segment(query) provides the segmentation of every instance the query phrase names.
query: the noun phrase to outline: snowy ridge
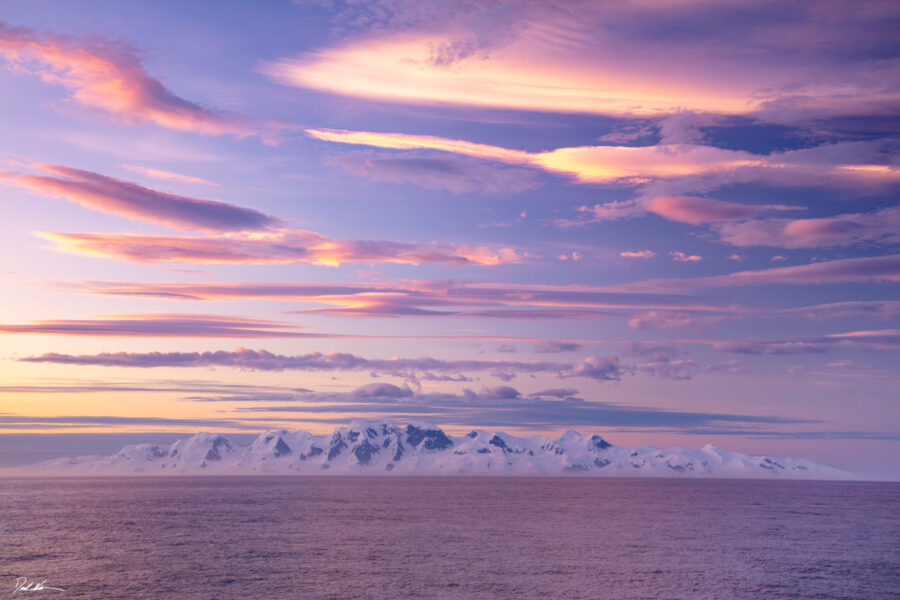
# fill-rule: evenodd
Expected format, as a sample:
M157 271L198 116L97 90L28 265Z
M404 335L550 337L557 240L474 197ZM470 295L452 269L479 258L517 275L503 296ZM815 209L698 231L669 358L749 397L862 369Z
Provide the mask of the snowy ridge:
M599 435L585 436L571 429L555 440L542 436L517 437L501 432L476 430L458 438L447 435L438 427L428 424L397 425L386 422L353 421L347 426L337 428L331 435L317 436L305 431L265 431L248 447L239 447L220 434L199 433L169 445L141 444L126 446L112 456L86 456L57 459L4 471L10 475L166 475L229 474L313 474L502 475L551 475L578 474L587 476L768 478L791 479L849 479L851 474L801 459L749 455L719 449L709 444L699 449L681 448L661 449L651 446L632 448L612 445Z

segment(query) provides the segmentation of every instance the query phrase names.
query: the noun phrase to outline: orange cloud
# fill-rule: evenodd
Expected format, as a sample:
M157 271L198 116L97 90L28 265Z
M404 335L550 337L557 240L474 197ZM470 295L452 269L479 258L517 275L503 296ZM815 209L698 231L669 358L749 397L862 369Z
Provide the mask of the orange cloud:
M352 43L270 63L263 69L276 80L288 85L381 101L575 113L655 116L681 109L738 114L749 112L757 106L750 83L688 76L678 77L632 69L628 64L597 60L597 54L583 55L581 47L574 38L566 45L548 36L533 35L518 40L484 61L475 56L448 64L434 58L435 48L453 45L454 35L429 33L403 34Z
M858 48L889 35L896 11L885 3L870 3L852 14L834 3L814 3L800 11L773 11L754 3L739 12L726 10L714 2L655 2L623 0L619 2L489 2L453 3L452 9L418 1L400 10L396 1L378 7L378 14L360 14L355 24L391 21L390 14L402 13L390 27L371 27L366 36L264 65L263 70L282 84L374 101L441 106L624 116L653 117L683 112L759 116L777 122L795 122L821 116L894 114L898 97L897 88L887 83L897 79L897 61L875 59Z
M734 178L769 179L780 182L801 180L821 182L823 175L847 181L889 182L900 179L900 169L891 166L873 165L868 169L837 163L855 148L849 145L844 155L835 152L833 156L825 156L817 149L795 151L767 156L697 144L661 144L650 146L597 146L565 147L543 152L529 152L447 138L399 133L383 133L326 129L307 129L306 133L315 139L331 142L401 150L422 149L442 151L510 164L534 167L549 172L572 177L580 183L605 183L618 182L642 184L655 180L666 180L696 176L725 175Z
M444 138L396 133L380 133L323 129L310 129L306 133L316 139L332 142L396 149L428 149L460 154L511 164L526 165L561 174L569 175L584 183L599 183L627 179L652 177L657 178L702 174L761 164L760 158L744 152L684 144L637 147L613 146L593 146L562 148L547 152L533 153L494 146Z

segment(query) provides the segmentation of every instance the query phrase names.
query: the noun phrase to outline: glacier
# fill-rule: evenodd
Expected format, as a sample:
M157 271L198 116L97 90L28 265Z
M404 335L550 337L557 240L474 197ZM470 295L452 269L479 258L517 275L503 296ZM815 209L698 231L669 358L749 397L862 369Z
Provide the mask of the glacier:
M314 435L305 431L264 431L247 447L240 447L223 435L201 432L168 445L150 444L130 444L111 456L84 456L55 459L29 466L6 469L3 474L17 476L196 475L386 475L562 476L571 475L602 477L642 477L810 479L852 479L852 474L802 459L743 454L724 450L709 444L700 449L682 448L661 449L651 445L635 448L613 445L599 435L585 435L570 429L555 440L539 435L518 437L502 432L475 430L461 436L450 436L434 424L414 423L400 425L387 422L355 420L327 435Z

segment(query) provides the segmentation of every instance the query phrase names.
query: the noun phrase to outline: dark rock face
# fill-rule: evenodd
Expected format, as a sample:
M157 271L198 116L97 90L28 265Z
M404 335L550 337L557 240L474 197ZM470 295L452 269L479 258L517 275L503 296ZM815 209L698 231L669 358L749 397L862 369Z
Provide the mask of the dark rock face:
M158 446L152 446L149 451L150 457L155 458L162 458L168 456L168 451L163 449Z
M593 435L591 438L592 445L596 448L603 450L608 448L612 446L611 444L598 435Z
M486 448L482 448L477 451L477 452L482 454L486 454L492 452L488 449Z
M274 448L274 456L279 457L287 455L292 453L292 449L279 437L278 441Z
M233 448L226 438L219 436L213 440L212 445L205 456L205 460L216 461L221 461L221 455L220 450L223 449L229 451Z
M683 473L686 471L685 467L680 465L673 465L667 461L666 464L669 468L675 470L676 472Z
M372 444L368 440L364 440L354 448L353 452L360 464L365 465L369 463L372 456L380 451L378 447Z
M359 432L353 431L352 430L347 433L347 437L351 443L355 442L358 438L360 434Z
M423 449L432 450L439 450L448 448L453 446L453 442L439 429L432 429L424 430L409 424L406 429L406 440L411 446L416 447L423 443Z
M323 449L313 445L310 449L308 453L298 455L300 459L304 461L308 458L314 457L322 454L324 451Z
M492 445L496 446L504 450L508 450L508 447L503 439L496 435L491 438L491 439L488 443Z
M566 453L563 449L555 444L551 443L549 444L545 444L541 446L541 449L547 451L552 449L555 455L560 455Z
M593 462L594 465L598 468L602 468L607 466L611 464L611 460L607 459L601 460L597 458L595 458Z
M589 469L586 465L580 464L571 465L564 467L564 471L569 472L581 472L586 471Z
M392 460L397 461L401 459L404 453L404 450L402 444L398 442L398 444L394 455Z
M332 437L330 447L328 454L327 460L331 460L340 455L342 449L347 448L347 443L343 440L343 436L339 433L335 433Z
M466 437L471 438L473 439L477 437L477 435L478 435L476 431L471 431L470 433L466 434Z
M785 467L779 463L768 458L764 458L760 463L760 467L773 471L776 471L776 469L781 469L782 471Z

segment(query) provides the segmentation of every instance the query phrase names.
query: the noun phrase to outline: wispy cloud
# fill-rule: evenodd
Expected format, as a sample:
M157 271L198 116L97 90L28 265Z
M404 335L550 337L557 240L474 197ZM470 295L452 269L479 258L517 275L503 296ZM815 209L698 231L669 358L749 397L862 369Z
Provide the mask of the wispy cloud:
M881 330L843 332L815 337L810 337L793 340L758 340L724 341L714 343L713 347L718 350L728 352L742 354L767 354L776 355L815 354L824 353L836 348L845 348L864 347L868 349L874 349L893 350L900 349L900 329L885 329Z
M644 373L663 379L684 380L699 372L714 369L695 363L672 364L674 359L655 357L649 362L641 360L628 364L615 355L583 357L572 362L492 360L448 360L431 357L379 359L371 359L348 353L313 353L302 355L279 355L267 351L239 348L234 351L189 352L103 353L92 355L75 355L51 353L19 359L24 362L117 367L148 368L170 367L191 368L215 366L264 371L279 371L292 370L314 372L354 371L392 375L416 382L421 379L432 379L435 374L461 374L475 372L485 372L507 382L522 374L546 373L562 378L584 378L599 381L621 381L624 376ZM643 358L640 354L630 355Z
M454 156L448 157L420 156L414 153L389 154L351 153L330 159L329 163L340 168L350 174L378 181L394 183L408 183L429 189L441 189L456 193L515 194L540 187L540 182L534 171L518 168L498 168L470 158Z
M835 185L860 188L894 183L900 180L900 169L891 164L882 164L884 144L851 142L763 155L695 143L665 143L643 146L590 146L564 147L542 152L531 152L443 137L398 133L325 129L307 129L306 134L313 138L329 142L399 150L433 150L519 166L537 168L553 174L569 177L582 184L615 184L637 187L641 193L640 198L585 207L580 220L559 220L562 225L598 220L634 217L654 210L664 217L691 223L744 218L761 213L794 208L777 205L752 206L687 195L689 191L707 190L731 184L752 181L792 187L800 185L816 186Z
M453 266L470 265L488 266L522 262L528 254L524 251L506 247L472 246L432 242L401 242L382 240L334 240L312 231L292 229L252 232L243 231L215 236L208 235L201 237L128 234L78 233L38 233L41 237L53 243L55 249L64 252L143 263L243 264L309 264L337 266L343 263L368 263L385 262L405 264L441 263Z
M558 286L467 282L448 280L407 280L392 282L371 282L347 284L323 283L222 283L98 282L66 282L55 284L53 288L95 294L183 300L204 300L209 301L251 299L282 301L292 300L326 306L288 311L295 314L309 314L348 317L395 317L498 319L527 321L540 320L634 317L653 309L660 315L675 309L680 315L689 310L697 319L703 314L718 315L729 309L734 310L734 304L703 297L660 293L611 292L604 288L579 285Z
M0 56L17 71L32 73L46 83L67 89L75 102L85 107L103 111L119 121L132 124L151 123L170 129L212 135L232 134L241 137L258 134L270 142L282 131L293 129L290 125L274 121L266 122L207 108L178 96L146 72L135 48L123 42L108 41L96 37L84 38L37 31L24 27L12 27L0 21Z
M549 340L535 345L534 352L537 353L556 353L573 352L582 349L582 345L576 342L555 340Z
M279 221L258 211L222 202L199 199L164 192L88 171L57 165L35 165L44 175L0 171L0 180L42 195L63 198L91 209L132 219L139 220L181 229L196 229L210 231L239 231L263 229L278 225Z
M182 183L212 186L217 186L220 184L197 177L190 176L170 171L142 166L125 164L120 166L128 170L139 173L148 177L169 181L176 181Z
M838 5L819 3L796 10L776 10L767 2L746 2L738 13L713 4L692 2L650 3L631 1L612 3L582 2L552 3L508 2L499 7L482 3L454 3L454 11L429 1L412 2L344 4L345 24L357 33L349 41L266 64L263 70L284 84L376 101L447 107L506 109L562 113L579 113L658 118L685 110L720 115L749 115L777 122L807 122L837 115L891 114L897 90L883 83L896 75L896 64L870 60L860 49L887 37L897 12L883 3L867 3L851 16Z
M900 205L866 213L856 213L842 214L830 217L799 219L767 219L715 224L713 230L723 242L736 246L766 246L790 249L823 247L854 244L862 242L893 244L900 242Z
M95 416L73 415L49 417L45 416L11 415L0 415L0 428L22 430L64 428L68 429L91 428L117 428L125 426L152 427L199 427L206 428L211 427L252 429L252 426L242 425L239 420L231 419L206 419L116 416L102 415Z
M792 266L755 270L740 271L724 275L679 279L658 279L624 284L616 287L621 291L648 292L669 292L673 293L695 289L738 286L755 286L779 284L794 285L810 285L830 283L869 282L900 282L900 255L882 256L842 259Z
M798 207L778 205L752 205L740 204L708 198L689 196L662 196L650 199L646 206L646 210L673 221L682 222L696 225L713 222L745 220L767 212L790 210L798 210Z
M102 319L63 320L48 320L36 321L26 324L0 324L0 333L11 334L38 334L113 337L194 337L251 338L300 337L305 335L297 331L297 325L281 322L233 316L196 314L161 314L120 315Z
M332 142L401 150L416 149L436 150L516 165L525 165L572 177L583 183L600 183L643 178L663 178L705 174L747 166L756 166L764 163L764 158L744 152L695 145L641 146L591 146L559 148L548 152L533 153L495 146L439 137L398 133L381 133L362 131L311 129L306 134L316 139Z

